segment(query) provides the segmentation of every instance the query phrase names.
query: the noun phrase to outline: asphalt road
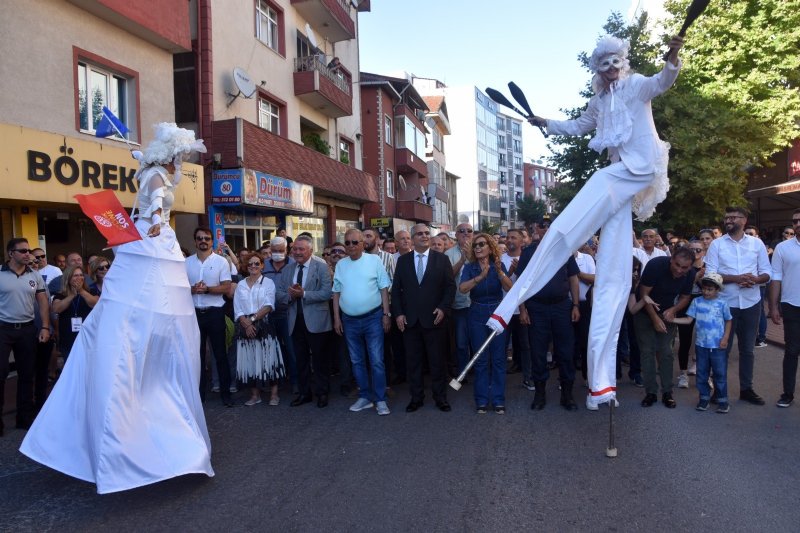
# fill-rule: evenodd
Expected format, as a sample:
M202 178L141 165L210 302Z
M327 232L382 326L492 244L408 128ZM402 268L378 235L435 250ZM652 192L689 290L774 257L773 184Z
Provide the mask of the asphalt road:
M321 411L313 403L292 409L285 391L280 406L225 409L211 401L206 410L212 440L215 477L187 476L126 492L99 496L93 485L67 477L28 460L17 451L24 432L13 429L13 417L6 417L7 435L0 439L0 531L11 531L325 531L509 531L527 529L558 531L796 531L800 526L800 462L797 451L800 440L800 403L784 410L773 406L780 392L781 350L773 346L757 349L755 389L768 400L763 408L734 400L729 415L695 411L696 389L676 390L677 409L669 410L659 403L647 410L638 405L644 393L626 380L619 385L620 407L615 411L617 459L607 459L608 410L567 412L558 406L557 382L550 380L546 410L535 413L528 408L533 394L520 387L520 375L509 376L507 415L474 413L471 386L448 394L454 411L441 414L430 399L417 413L405 414L408 392L401 386L390 401L391 416L379 418L374 411L349 413L350 400L337 396ZM729 369L731 398L738 398L737 358L733 356Z

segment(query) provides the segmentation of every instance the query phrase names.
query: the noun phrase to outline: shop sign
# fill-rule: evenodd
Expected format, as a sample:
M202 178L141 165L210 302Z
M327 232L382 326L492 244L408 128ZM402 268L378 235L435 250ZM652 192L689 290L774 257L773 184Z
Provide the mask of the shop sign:
M312 186L249 169L215 170L212 182L212 199L215 204L242 204L259 207L266 207L310 214L314 212L314 192Z
M391 223L391 219L388 217L381 217L377 218L370 218L370 226L377 228L385 228L389 227Z
M212 179L212 196L214 204L239 204L242 202L241 191L241 181L242 169L234 169L232 170L220 170L214 171Z

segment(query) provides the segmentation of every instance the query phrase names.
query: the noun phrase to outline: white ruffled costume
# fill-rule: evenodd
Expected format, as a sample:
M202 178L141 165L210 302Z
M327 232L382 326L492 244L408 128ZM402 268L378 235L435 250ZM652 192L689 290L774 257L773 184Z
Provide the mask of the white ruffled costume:
M669 89L677 77L680 67L667 63L662 71L651 77L628 73L627 58L619 78L608 90L600 91L597 73L595 80L596 95L592 97L585 112L575 119L564 121L547 120L547 133L563 135L584 135L596 129L596 133L589 146L600 153L607 148L612 164L595 172L565 209L553 222L529 264L489 320L488 325L498 332L504 329L518 305L537 293L574 252L601 227L602 232L596 260L597 272L593 295L593 309L589 337L588 374L590 391L586 402L589 409L616 398L615 360L618 335L632 281L631 214L632 208L641 221L652 215L656 205L664 199L669 188L667 170L669 145L659 139L652 117L650 100ZM590 68L596 72L600 61L612 54L627 57L628 43L613 37L605 37L599 41L590 61Z
M160 163L174 162L176 166L193 151L206 151L201 141L195 141L192 132L164 122L156 126L156 138L143 154L137 154L142 166L137 174L140 215L135 224L143 239L115 247L115 259L105 279L103 294L83 325L63 371L50 396L22 443L21 452L38 462L76 478L96 483L98 493L116 492L191 473L214 474L210 461L210 443L199 393L200 362L198 357L200 338L183 257L174 232L168 224L174 189L181 177L178 167L172 180ZM154 212L161 208L160 236L148 237Z

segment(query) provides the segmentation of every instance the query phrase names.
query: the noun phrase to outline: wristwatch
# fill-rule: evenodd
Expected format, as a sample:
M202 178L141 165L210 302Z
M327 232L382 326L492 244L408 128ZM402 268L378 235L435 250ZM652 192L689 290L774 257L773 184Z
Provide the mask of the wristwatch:
M249 318L251 322L255 322L256 320L256 316L257 315L253 314L249 316Z
M392 318L391 317L391 312L384 312L383 314L384 316Z

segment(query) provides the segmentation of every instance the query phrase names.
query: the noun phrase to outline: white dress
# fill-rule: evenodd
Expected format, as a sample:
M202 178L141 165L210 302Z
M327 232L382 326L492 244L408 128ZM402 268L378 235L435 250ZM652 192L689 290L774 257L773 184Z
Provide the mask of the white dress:
M237 339L237 370L238 378L246 383L254 379L263 381L276 380L285 377L285 372L280 345L273 333L269 332L265 322L270 322L271 312L257 324L258 331L256 337L250 338L240 334ZM240 317L253 315L263 308L268 306L274 309L275 305L275 287L272 280L263 275L250 287L246 278L238 283L234 296L234 314L237 325ZM237 327L237 333L241 333L241 328Z
M210 443L199 393L200 361L198 357L200 338L182 254L173 230L168 224L174 186L163 167L149 167L141 173L139 185L140 217L135 224L143 239L115 248L115 259L105 279L102 296L83 325L64 369L49 398L24 439L20 451L34 460L76 478L96 483L98 493L122 491L190 473L214 474L210 461ZM160 206L162 210L162 225L159 237L148 238L152 212Z

